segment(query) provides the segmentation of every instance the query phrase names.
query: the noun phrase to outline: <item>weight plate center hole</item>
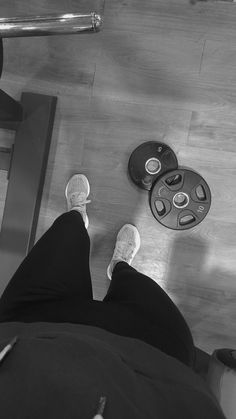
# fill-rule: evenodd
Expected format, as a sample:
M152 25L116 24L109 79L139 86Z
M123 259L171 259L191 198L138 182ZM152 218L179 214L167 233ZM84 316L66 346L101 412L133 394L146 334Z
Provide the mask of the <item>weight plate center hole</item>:
M153 157L153 158L148 159L145 164L145 169L149 174L154 175L160 172L161 168L161 163L158 159Z
M189 196L184 192L177 192L173 198L173 203L176 208L181 208L181 209L186 207L189 203Z

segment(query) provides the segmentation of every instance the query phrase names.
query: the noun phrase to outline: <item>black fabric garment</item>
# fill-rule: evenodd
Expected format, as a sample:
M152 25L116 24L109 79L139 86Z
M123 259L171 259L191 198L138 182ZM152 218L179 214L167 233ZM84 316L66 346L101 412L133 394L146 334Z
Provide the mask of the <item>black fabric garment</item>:
M204 382L191 369L194 362L194 346L191 333L181 313L163 290L151 279L139 273L124 262L116 265L107 295L103 301L94 301L89 267L90 240L80 214L74 210L59 217L36 244L15 273L0 300L0 351L4 348L14 336L18 335L18 341L12 350L0 364L0 419L92 419L97 410L99 398L103 396L108 397L103 419L190 419L224 419L218 403Z
M77 211L71 211L58 217L50 228L35 245L18 269L6 288L0 301L0 322L12 321L33 322L37 321L78 323L96 326L121 335L140 339L175 357L187 365L193 366L195 353L192 336L187 323L178 309L163 289L150 278L140 273L125 263L118 263L114 270L112 280L106 296L103 302L93 300L92 287L89 265L90 249L90 239L81 216Z
M0 350L15 334L19 337L18 342L0 366L0 419L93 419L98 407L99 397L104 396L108 399L103 415L105 419L225 419L218 403L201 378L181 362L140 340L117 335L100 328L85 325L48 323L0 323Z

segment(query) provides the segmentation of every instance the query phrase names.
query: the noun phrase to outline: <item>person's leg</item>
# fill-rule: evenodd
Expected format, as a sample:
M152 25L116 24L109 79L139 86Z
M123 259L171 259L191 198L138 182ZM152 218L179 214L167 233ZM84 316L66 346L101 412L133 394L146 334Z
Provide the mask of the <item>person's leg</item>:
M140 314L147 320L145 328L137 323L136 330L132 330L132 335L160 349L164 352L177 358L189 366L193 365L195 356L195 352L193 340L191 332L184 318L179 310L170 298L158 284L150 278L140 273L128 264L124 262L118 262L115 266L112 275L112 279L107 294L104 299L105 304L111 302L132 308Z
M0 321L5 321L5 319L14 316L17 320L17 310L25 309L28 305L32 307L32 303L60 300L71 296L76 297L80 300L87 300L92 299L92 288L89 265L90 240L81 215L78 211L73 210L60 216L43 236L38 241L19 267L6 288L0 300Z

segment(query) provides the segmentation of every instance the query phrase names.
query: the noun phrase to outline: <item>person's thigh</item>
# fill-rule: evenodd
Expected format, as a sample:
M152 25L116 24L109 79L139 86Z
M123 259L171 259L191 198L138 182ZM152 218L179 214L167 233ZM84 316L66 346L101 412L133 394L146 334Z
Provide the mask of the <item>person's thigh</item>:
M33 303L43 302L64 299L71 296L75 296L79 300L88 300L93 298L89 263L90 240L81 215L76 211L71 211L58 217L46 233L37 242L17 270L6 288L0 300L0 314L7 310L15 312L21 308Z
M0 322L22 322L29 323L38 322L82 324L101 328L118 335L126 337L140 340L148 344L177 359L186 365L192 367L194 359L193 354L189 347L179 339L179 336L171 333L166 329L155 319L151 320L149 316L145 315L139 311L137 307L124 303L119 303L96 301L79 301L75 298L71 298L65 300L48 302L44 302L31 304L18 310L17 315L12 312L7 315L7 313L0 317Z

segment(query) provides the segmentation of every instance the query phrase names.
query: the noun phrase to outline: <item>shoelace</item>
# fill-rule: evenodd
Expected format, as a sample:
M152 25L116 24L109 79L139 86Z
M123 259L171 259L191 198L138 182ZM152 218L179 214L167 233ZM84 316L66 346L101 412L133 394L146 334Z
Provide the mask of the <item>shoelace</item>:
M82 210L84 209L84 205L91 202L91 200L86 200L86 194L82 192L76 192L71 194L70 200L72 207L77 207L81 209Z
M116 253L121 254L123 259L125 260L129 260L132 257L134 250L133 248L132 250L133 244L132 242L128 242L124 244L124 242L119 242L119 241L117 242Z
M82 203L80 204L75 204L74 207L76 207L82 210L84 210L84 205L91 202L90 200L87 200Z

